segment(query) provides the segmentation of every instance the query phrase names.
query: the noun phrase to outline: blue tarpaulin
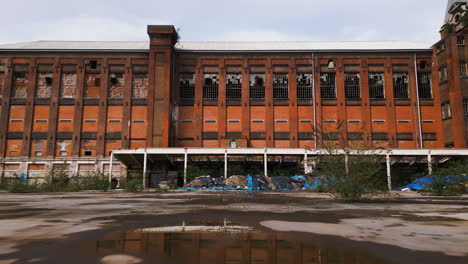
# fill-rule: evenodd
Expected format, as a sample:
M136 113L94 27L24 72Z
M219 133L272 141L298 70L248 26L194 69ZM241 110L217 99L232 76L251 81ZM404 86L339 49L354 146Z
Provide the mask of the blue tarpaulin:
M407 185L397 189L399 191L400 191L404 189L410 189L414 191L418 191L426 188L434 181L434 177L439 177L434 175L433 175L429 175L418 179ZM443 177L445 180L447 184L455 183L458 180L462 180L467 181L468 179L468 175L458 175L456 176L447 176Z

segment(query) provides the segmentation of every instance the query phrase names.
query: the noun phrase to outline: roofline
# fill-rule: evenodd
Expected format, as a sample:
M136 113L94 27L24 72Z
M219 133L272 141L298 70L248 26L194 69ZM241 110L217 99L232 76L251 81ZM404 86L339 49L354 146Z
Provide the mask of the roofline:
M403 53L412 52L432 52L432 48L424 49L341 49L319 50L251 50L195 50L179 49L175 48L174 50L179 53L343 53L352 52L357 53L380 52L389 52L394 53L405 52ZM73 52L86 53L88 52L101 53L99 52L106 53L118 52L123 53L145 53L149 52L149 48L147 49L1 49L0 47L0 52Z

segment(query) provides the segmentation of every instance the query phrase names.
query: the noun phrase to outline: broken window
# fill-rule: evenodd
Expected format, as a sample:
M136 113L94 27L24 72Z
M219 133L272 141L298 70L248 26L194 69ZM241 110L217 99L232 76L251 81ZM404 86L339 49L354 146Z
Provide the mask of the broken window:
M180 88L179 95L180 99L194 99L195 97L195 75L192 73L181 73L179 83L180 81Z
M360 74L358 73L345 73L345 98L348 99L359 99L361 98L360 93Z
M11 97L14 98L26 98L27 93L27 89L29 80L28 81L29 73L27 72L14 72L14 77L12 93Z
M436 50L437 54L442 52L445 51L445 43L441 43L440 45L436 46Z
M457 44L461 46L465 45L465 40L464 36L458 36L457 39Z
M447 81L447 75L448 75L447 71L447 67L442 67L444 68L439 69L439 82L441 83Z
M89 73L86 75L86 79L84 91L84 98L99 98L100 80L99 76L101 75L99 74L93 73Z
M63 98L75 98L76 94L77 82L77 74L75 73L62 73L61 79L60 90L60 97Z
M227 99L241 99L242 97L242 75L240 74L227 74L226 79L226 95Z
M97 62L96 60L91 60L89 64L91 70L92 69L97 69L97 65L98 67Z
M324 99L336 99L336 84L335 86L336 80L336 74L333 72L325 72L320 74L320 82L321 98Z
M41 72L37 74L36 92L35 97L38 98L51 98L52 82L47 80L52 80L53 73L49 72Z
M460 76L463 77L467 77L468 75L467 69L467 65L466 62L460 62Z
M394 73L393 76L394 96L395 99L409 99L409 96L408 73Z
M124 73L111 73L110 76L110 82L108 92L108 99L121 99L123 98L125 83L125 77Z
M448 119L452 117L451 108L451 107L450 103L446 103L442 105L442 119Z
M265 74L250 74L249 86L250 88L250 99L265 99Z
M219 83L218 74L203 74L203 81L204 79L203 88L203 99L218 99L218 85Z
M385 97L384 84L384 73L379 73L375 72L373 73L369 73L369 95L371 99L384 99Z
M418 73L418 88L419 98L424 99L432 99L432 79L431 72L422 72Z
M306 74L300 73L296 75L297 79L297 95L298 99L311 99L313 98L312 85L312 74Z
M273 77L273 98L276 99L288 99L289 97L288 74L274 74Z
M135 99L146 99L148 95L148 74L146 73L134 73L133 75L132 88L132 98Z

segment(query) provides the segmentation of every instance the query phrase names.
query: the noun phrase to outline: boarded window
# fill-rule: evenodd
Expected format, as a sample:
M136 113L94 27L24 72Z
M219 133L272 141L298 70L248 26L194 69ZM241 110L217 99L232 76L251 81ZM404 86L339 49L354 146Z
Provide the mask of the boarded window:
M242 75L240 74L227 74L226 79L226 95L227 99L241 99L242 97Z
M321 99L336 99L336 74L334 73L321 73L320 80Z
M63 98L75 98L76 94L77 82L77 74L75 73L62 73L61 79L60 90L60 97Z
M250 74L249 82L250 92L250 99L265 99L265 74Z
M194 99L195 97L195 77L193 73L181 73L179 83L180 81L179 94L180 99Z
M100 74L94 73L89 73L86 75L86 79L84 93L84 98L99 98L100 80Z
M412 141L413 139L413 133L397 133L397 140L404 141Z
M395 99L409 99L409 90L408 73L394 73L393 76L394 95Z
M361 98L360 93L360 74L358 73L345 73L345 98L348 99L359 99Z
M123 98L125 83L125 77L124 73L114 73L110 74L110 80L108 92L108 99L121 99Z
M418 87L419 97L422 99L431 99L433 98L432 89L432 79L431 72L422 72L418 73Z
M134 73L133 75L132 88L132 98L135 99L146 99L148 95L148 74L146 73Z
M274 74L273 77L273 98L276 99L288 99L289 97L289 89L288 82L289 84L288 74Z
M384 85L384 73L378 72L372 72L374 73L369 73L369 95L371 99L383 99L385 98Z
M422 133L422 139L425 141L436 141L437 139L437 134L435 133Z
M26 98L27 94L27 88L29 81L29 73L27 72L14 72L13 85L12 93L11 97L16 98Z
M218 97L218 85L219 83L218 74L204 74L203 77L203 99L217 99Z
M297 74L297 93L298 99L311 99L313 98L312 87L312 74Z

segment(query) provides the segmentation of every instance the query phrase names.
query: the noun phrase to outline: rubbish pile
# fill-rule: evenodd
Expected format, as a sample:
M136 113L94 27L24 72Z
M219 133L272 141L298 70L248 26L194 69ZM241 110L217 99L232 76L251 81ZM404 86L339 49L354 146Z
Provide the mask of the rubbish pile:
M196 178L189 183L182 189L189 190L201 190L199 189L208 190L274 190L289 191L296 190L311 189L311 187L304 176L299 176L287 177L283 176L275 177L269 177L258 175L250 175L246 176L240 175L234 175L226 179L220 178L222 177L216 178L209 176L201 176Z

